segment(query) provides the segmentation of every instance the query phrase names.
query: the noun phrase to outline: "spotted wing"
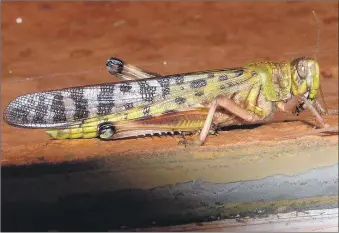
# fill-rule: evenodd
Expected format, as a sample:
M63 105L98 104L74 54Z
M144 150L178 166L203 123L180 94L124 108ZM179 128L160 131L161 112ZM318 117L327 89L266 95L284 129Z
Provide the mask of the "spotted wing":
M154 101L161 92L159 82L153 80L145 81L141 81L115 83L111 83L71 88L28 94L17 97L8 105L4 112L4 119L8 124L16 126L32 128L41 128L64 127L76 122L93 117L116 113L130 107Z
M200 73L191 73L131 81L85 86L28 94L16 98L8 105L4 112L4 119L8 124L16 126L32 128L64 128L94 117L120 113L136 108L144 106L147 108L159 106L159 111L169 111L181 108L191 107L199 103L204 96L203 90L209 87L209 93L214 93L221 88L231 87L250 78L249 73L242 69L230 69L199 72Z

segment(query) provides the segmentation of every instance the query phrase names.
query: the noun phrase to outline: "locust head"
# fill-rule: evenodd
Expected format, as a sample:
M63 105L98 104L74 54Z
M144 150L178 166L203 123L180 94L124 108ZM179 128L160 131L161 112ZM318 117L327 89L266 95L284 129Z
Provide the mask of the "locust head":
M312 105L316 97L319 89L320 83L320 76L319 65L314 59L310 58L302 57L303 58L298 58L291 62L292 90L292 94L298 96L304 96ZM303 102L297 108L297 112L303 111L306 107Z

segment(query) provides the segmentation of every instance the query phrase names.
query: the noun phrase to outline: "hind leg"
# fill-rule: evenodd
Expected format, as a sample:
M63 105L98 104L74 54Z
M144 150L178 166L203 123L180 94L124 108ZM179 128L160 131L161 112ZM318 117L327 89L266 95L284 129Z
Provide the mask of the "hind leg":
M112 57L106 61L106 68L109 73L113 75L114 75L121 80L132 80L145 79L157 77L161 77L162 75L148 71L129 64L117 58Z

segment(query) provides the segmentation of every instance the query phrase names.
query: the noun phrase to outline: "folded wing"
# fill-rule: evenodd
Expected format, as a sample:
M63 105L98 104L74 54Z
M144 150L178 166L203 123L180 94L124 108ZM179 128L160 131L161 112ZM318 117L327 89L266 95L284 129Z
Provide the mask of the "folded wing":
M131 81L127 81L116 83L110 83L78 87L42 92L28 94L20 96L13 100L7 107L4 112L4 119L8 124L21 127L36 128L62 128L71 126L89 118L118 113L138 107L158 104L162 101L169 102L176 96L177 102L183 98L180 97L197 95L199 91L205 89L208 82L210 86L209 92L213 92L213 88L219 89L220 83L232 83L235 77L240 82L245 81L251 77L245 74L243 69L226 69L221 71L207 71L203 72L168 76ZM192 105L201 101L196 97L192 97L189 104Z

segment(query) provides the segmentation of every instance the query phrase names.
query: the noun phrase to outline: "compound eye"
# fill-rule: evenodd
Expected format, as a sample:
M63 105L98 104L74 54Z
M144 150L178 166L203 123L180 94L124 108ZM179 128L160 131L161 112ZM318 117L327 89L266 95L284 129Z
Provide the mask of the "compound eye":
M307 68L308 70L307 62L306 60L302 60L298 62L297 67L297 71L300 78L306 78L308 73Z

